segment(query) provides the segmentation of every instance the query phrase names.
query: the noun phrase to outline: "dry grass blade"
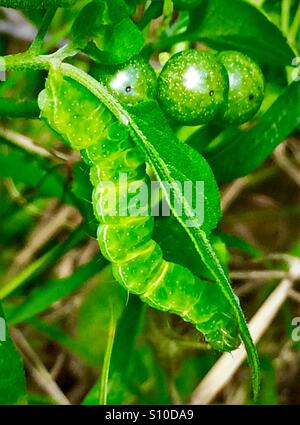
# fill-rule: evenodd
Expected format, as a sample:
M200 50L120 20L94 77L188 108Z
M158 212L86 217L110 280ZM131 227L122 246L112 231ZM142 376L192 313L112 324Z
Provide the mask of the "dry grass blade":
M247 271L234 271L230 272L230 275L231 279L242 280L261 280L282 279L286 277L287 273L286 271L276 270L251 270Z
M30 371L30 375L34 378L37 383L53 400L62 405L70 405L70 402L61 390L41 361L38 355L32 348L27 341L23 334L17 329L12 329L11 334L13 338L23 357L25 363L27 367Z
M11 130L0 127L0 136L4 138L6 140L20 147L28 152L36 154L39 156L46 158L56 158L52 153L42 147L35 144L32 139L24 135Z
M300 172L299 167L298 167L292 163L292 162L288 157L286 151L286 144L280 144L276 149L273 155L276 163L300 188Z
M249 182L249 178L247 177L243 177L236 180L226 188L222 194L221 204L221 208L223 213L228 210L231 205L240 194L247 186Z

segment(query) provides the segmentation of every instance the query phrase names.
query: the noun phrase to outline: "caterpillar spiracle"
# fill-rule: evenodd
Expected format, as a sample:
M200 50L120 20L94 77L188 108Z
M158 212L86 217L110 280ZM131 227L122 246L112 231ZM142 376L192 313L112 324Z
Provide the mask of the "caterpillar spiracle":
M161 248L152 238L154 219L149 213L142 216L127 215L122 211L112 216L104 200L107 194L106 181L118 181L119 173L126 173L128 182L136 185L149 184L150 180L146 172L146 159L134 143L127 126L122 123L89 91L73 79L63 76L58 67L49 71L46 87L39 97L39 103L41 110L41 118L75 150L80 150L91 166L90 177L93 187L93 205L95 216L99 224L97 237L102 254L112 263L114 278L130 292L137 295L145 302L156 309L177 314L186 321L191 323L204 335L207 342L214 348L220 351L231 351L239 345L240 337L236 318L231 306L216 283L202 280L192 274L190 270L181 265L166 261ZM138 80L131 87L125 84L123 98L127 93L133 101L146 101L149 93L145 92L144 98L135 97L135 86L149 85L149 71L138 73ZM125 186L119 184L117 188L120 195L130 197ZM137 64L133 60L130 65L136 77ZM154 70L145 62L144 67L149 66L155 78Z

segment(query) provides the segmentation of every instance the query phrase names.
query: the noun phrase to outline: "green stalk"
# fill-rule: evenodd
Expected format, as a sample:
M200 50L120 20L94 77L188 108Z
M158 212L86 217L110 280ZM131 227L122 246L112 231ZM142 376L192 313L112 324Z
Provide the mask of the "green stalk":
M300 7L299 5L293 21L290 28L289 32L288 37L289 42L293 44L296 40L300 25Z
M51 23L58 8L54 7L50 7L47 11L43 19L41 26L35 39L30 47L28 51L29 52L33 54L37 54L40 53L43 47L44 41L44 37L45 37Z
M111 308L111 318L108 331L108 338L106 350L104 360L101 377L100 385L100 389L99 404L102 405L106 405L107 403L108 386L110 366L111 359L116 331L116 326L117 322L115 316L113 312L113 308Z
M5 71L28 70L26 69L38 70L49 69L51 61L49 60L50 56L34 56L27 52L23 53L20 53L12 55L8 55L0 58L0 62L4 68Z
M289 30L290 12L291 4L291 0L282 0L281 19L281 27L283 34L287 35Z

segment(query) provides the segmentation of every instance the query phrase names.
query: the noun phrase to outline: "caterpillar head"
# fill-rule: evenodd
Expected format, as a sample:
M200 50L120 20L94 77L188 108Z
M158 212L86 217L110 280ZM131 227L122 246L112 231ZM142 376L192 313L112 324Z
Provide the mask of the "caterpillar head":
M214 349L221 352L229 352L235 350L240 344L240 340L239 331L237 325L230 318L230 327L228 323L224 327L223 321L219 321L215 323L212 327L205 335L205 337L210 346ZM226 319L229 321L229 318ZM227 330L230 329L230 332Z
M154 98L156 95L157 77L151 65L140 56L136 56L124 64L117 66L105 66L95 65L92 71L92 75L106 86L111 93L122 103L131 105Z

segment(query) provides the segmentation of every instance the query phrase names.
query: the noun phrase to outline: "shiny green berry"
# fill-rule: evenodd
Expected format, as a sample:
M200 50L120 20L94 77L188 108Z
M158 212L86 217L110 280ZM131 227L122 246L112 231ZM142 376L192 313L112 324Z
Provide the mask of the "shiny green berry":
M234 123L239 124L250 120L258 111L262 103L264 96L264 77L260 68L251 58L242 53L235 51L226 51L219 54L218 57L225 67L229 77L229 89L228 102L222 119L224 123L232 124Z
M157 83L157 78L155 73L150 64L140 57L135 57L123 64L116 66L104 66L96 65L93 71L93 76L105 85L114 96L122 103L130 104L130 105L156 97Z
M194 8L198 6L204 0L173 0L174 8L177 10L189 10Z
M171 57L162 70L158 80L158 99L165 114L175 122L187 125L196 125L205 124L209 122L219 114L224 105L227 100L228 90L228 76L224 67L214 54L208 51L190 50L186 50Z

